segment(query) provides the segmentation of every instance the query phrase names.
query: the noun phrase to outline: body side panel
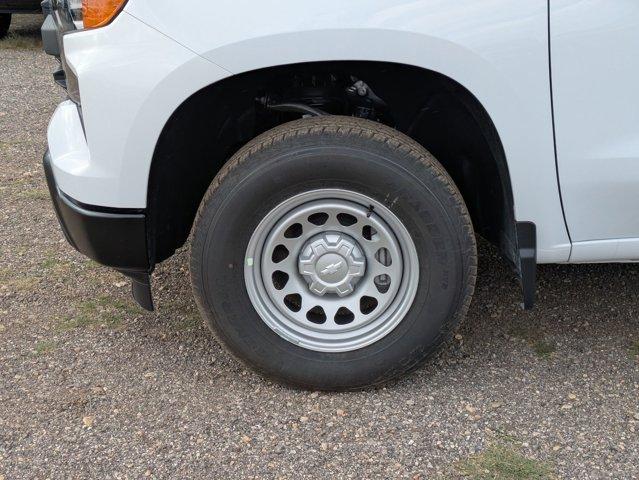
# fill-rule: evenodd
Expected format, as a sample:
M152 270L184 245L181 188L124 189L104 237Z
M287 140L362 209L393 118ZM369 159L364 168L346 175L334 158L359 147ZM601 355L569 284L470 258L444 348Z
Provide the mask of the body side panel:
M286 0L275 3L244 0L213 2L195 1L190 8L178 9L172 3L149 0L133 0L126 8L128 12L170 36L216 64L235 73L284 64L317 61L344 60L368 60L402 63L437 71L459 82L478 98L496 125L506 153L513 187L516 218L523 221L532 221L537 225L539 262L566 261L569 255L570 245L563 217L557 182L553 140L548 55L547 0L478 2L474 0L430 0L417 2L405 0L361 0L346 2L336 0L314 3Z
M575 249L571 262L590 257L585 253L592 247L592 259L639 259L639 252L628 248L639 236L639 66L637 59L639 48L639 3L631 0L558 0L551 2L550 21L553 85L558 164L567 221ZM619 249L602 254L605 245L618 245Z
M92 167L103 181L100 188L85 189L79 184L66 193L84 203L125 208L145 208L146 190L154 148L164 126L177 107L194 92L233 74L286 63L337 60L374 60L403 63L436 71L458 81L479 99L497 127L508 160L517 220L535 222L538 234L538 261L543 262L567 261L571 249L563 219L555 170L549 84L546 1L495 0L490 2L429 0L420 2L388 0L341 2L331 0L318 4L288 0L272 4L242 0L231 2L192 1L192 8L176 8L174 2L133 0L110 26L65 36L68 63L78 76Z

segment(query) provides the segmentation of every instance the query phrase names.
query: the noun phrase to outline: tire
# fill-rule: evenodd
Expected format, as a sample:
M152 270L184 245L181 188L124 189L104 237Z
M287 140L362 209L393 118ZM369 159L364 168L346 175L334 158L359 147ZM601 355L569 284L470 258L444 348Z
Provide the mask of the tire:
M373 122L349 117L327 116L297 120L267 131L238 151L215 177L202 202L195 221L191 251L191 281L200 312L216 336L236 357L269 378L302 388L326 390L359 389L387 382L416 368L448 339L467 312L476 279L476 246L471 221L461 195L443 167L419 144L397 131ZM312 237L297 249L296 239L272 249L285 225L308 208L331 209L336 202L339 208L353 208L356 224L341 228L333 215L323 228L332 233ZM290 266L310 262L312 273L300 278L291 270L286 285L293 280L308 287L297 302L278 303L276 275L267 276L271 264L277 262L276 249L288 245L290 250L284 261ZM366 317L363 298L359 299L361 311L345 316L356 326L337 326L339 315L320 315L359 294L357 289L371 289L371 280L380 293L373 300L379 305ZM313 241L327 248L335 242L352 242L350 253L329 264L308 260L307 252L315 252ZM343 283L335 289L355 290L342 298L338 290L318 297L316 282L327 282L330 274ZM327 307L308 310L305 317L314 323L320 310L319 325L290 320L287 312L302 305L302 313L316 300ZM382 262L379 258L357 253L378 248L369 246L369 238L389 246L391 261ZM390 303L376 282L385 277L398 292ZM367 273L351 273L350 265L365 257ZM370 275L385 268L397 268L387 277ZM356 212L369 201L371 210L363 216ZM366 220L377 221L372 238ZM348 274L333 272L349 264ZM287 212L274 227L277 212ZM302 234L314 226L303 222ZM303 202L295 209L286 202ZM265 221L272 232L264 235ZM392 328L383 326L393 320Z
M0 39L1 39L5 38L9 30L9 29L11 22L12 16L9 12L5 14L0 14Z

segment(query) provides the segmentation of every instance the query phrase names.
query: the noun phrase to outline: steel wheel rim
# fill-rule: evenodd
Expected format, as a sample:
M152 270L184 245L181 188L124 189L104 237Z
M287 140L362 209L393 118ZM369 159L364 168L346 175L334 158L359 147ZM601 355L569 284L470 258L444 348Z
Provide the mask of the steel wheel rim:
M323 189L303 193L286 200L269 212L256 228L248 244L244 271L246 288L253 306L262 320L281 337L296 345L310 350L328 352L342 352L360 349L377 341L389 334L403 319L413 303L419 278L419 267L416 249L408 231L399 219L381 203L360 193L337 189Z

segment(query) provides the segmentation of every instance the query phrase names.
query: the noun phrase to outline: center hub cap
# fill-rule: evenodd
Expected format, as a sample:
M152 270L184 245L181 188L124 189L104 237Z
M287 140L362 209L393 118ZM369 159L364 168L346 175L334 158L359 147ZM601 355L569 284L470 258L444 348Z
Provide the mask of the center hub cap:
M365 256L356 241L350 236L337 232L327 232L311 238L304 246L299 256L298 267L300 272L307 282L311 291L316 294L322 296L329 293L334 293L343 297L353 292L355 285L364 274L366 267L366 261Z

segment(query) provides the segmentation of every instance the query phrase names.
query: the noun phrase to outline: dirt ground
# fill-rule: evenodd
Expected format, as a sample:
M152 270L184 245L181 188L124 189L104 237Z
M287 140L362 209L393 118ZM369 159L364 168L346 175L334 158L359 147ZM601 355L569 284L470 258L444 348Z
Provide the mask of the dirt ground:
M23 17L17 20L11 38L0 43L0 480L43 478L506 478L627 479L639 477L639 265L539 266L538 306L531 312L523 312L517 279L493 249L481 243L477 291L466 322L458 337L442 354L410 376L383 388L363 392L332 394L292 390L263 380L228 357L202 324L191 297L186 250L160 266L154 275L155 313L144 312L131 301L126 279L83 258L65 243L50 204L41 166L48 119L63 96L50 77L56 62L41 52L37 36L39 17Z

